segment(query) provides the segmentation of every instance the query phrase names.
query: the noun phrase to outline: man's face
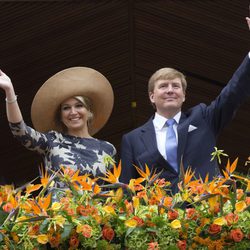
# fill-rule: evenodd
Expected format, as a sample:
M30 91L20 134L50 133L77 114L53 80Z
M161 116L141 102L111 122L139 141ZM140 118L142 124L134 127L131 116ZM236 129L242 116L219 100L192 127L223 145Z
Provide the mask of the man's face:
M155 82L154 91L149 94L150 100L156 107L157 113L166 117L171 117L178 113L181 109L182 105L185 100L185 94L182 86L181 81L178 77L174 79L170 80L158 80Z

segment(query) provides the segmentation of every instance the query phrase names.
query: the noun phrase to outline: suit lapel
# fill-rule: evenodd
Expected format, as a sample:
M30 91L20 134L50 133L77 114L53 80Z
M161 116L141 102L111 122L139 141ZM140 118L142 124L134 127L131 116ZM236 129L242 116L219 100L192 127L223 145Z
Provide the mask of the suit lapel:
M149 152L154 152L157 147L156 137L154 128L152 118L142 127L141 132L141 139L143 142L145 146Z
M155 131L152 118L142 127L141 131L140 138L144 144L147 151L145 154L153 159L157 159L157 163L155 167L159 168L163 168L176 174L176 172L169 164L160 153L158 150Z
M177 128L178 138L178 146L177 150L178 164L180 167L181 159L184 153L184 149L186 144L188 132L189 122L185 114L182 113L179 124Z

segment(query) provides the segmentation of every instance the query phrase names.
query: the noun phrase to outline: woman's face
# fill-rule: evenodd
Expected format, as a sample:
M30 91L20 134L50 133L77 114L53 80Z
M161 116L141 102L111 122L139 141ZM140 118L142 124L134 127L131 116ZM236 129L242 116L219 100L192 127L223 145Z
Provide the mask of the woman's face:
M64 101L61 105L61 120L67 128L69 134L72 131L78 131L82 130L87 127L87 121L89 116L89 112L86 108L82 102L72 97Z

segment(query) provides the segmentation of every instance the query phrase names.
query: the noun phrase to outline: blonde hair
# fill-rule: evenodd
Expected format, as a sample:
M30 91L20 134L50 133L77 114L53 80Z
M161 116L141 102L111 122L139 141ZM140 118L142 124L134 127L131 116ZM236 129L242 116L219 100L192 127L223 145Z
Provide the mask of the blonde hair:
M88 121L87 119L88 125L89 126L90 126L93 120L94 116L92 111L91 110L91 102L89 98L82 96L75 96L72 98L74 98L81 102L84 106L89 112Z

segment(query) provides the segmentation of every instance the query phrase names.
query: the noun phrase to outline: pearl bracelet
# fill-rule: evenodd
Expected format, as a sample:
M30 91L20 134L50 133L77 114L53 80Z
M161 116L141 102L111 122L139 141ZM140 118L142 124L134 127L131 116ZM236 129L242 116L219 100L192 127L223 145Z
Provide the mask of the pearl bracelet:
M17 95L14 96L16 97L12 100L7 100L9 99L5 98L6 103L10 104L16 102L17 100Z

